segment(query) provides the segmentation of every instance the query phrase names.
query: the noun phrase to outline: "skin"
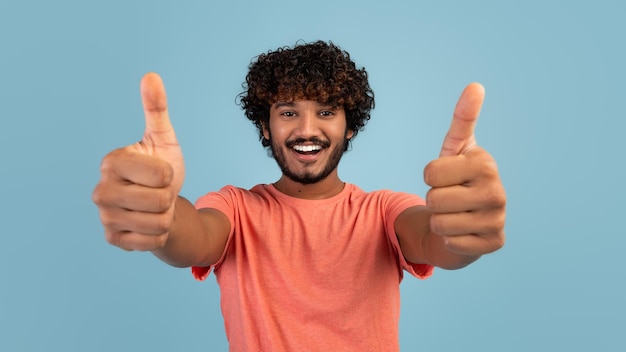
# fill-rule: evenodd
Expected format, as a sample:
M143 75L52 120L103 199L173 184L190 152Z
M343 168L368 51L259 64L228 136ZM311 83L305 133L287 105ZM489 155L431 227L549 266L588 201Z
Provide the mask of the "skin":
M296 177L291 177L284 172L280 179L274 184L277 189L284 193L294 197L309 199L328 198L340 192L344 184L339 178L336 167L343 153L346 140L353 136L353 132L347 130L345 113L342 108L335 109L331 107L322 105L314 101L298 101L288 103L278 102L271 107L269 125L263 127L264 137L272 142L273 153L282 170L288 169L290 174L294 174L301 178L305 176L314 177L325 174L325 171L330 170L329 175L314 183L298 182ZM300 155L287 145L289 141L294 141L299 139L306 140L300 145L311 145L316 144L308 141L313 138L331 143L315 155L305 156Z
M207 266L216 262L223 252L231 225L224 214L213 209L196 210L189 201L178 195L183 183L185 170L182 152L169 118L165 89L161 79L156 73L149 73L141 80L141 94L146 120L146 130L140 142L113 151L104 157L101 166L101 178L94 190L92 197L99 210L107 242L126 250L151 251L162 260L174 266ZM472 83L464 90L456 106L449 131L445 137L439 158L432 161L424 168L424 180L431 188L426 197L427 205L406 209L396 220L395 227L404 257L414 263L426 263L449 269L462 268L485 254L497 250L504 245L505 194L493 157L477 145L474 130L484 98L484 89L480 84ZM277 103L271 107L269 126L264 126L264 134L283 155L285 166L296 174L318 174L328 164L334 148L342 148L345 138L352 138L353 132L346 129L345 115L342 109L334 110L313 101L297 101L290 104ZM341 191L344 186L335 168L319 182L304 184L284 175L275 184L278 190L293 197L316 199L331 197ZM301 157L287 147L287 142L296 138L310 139L312 136L331 143L314 157Z

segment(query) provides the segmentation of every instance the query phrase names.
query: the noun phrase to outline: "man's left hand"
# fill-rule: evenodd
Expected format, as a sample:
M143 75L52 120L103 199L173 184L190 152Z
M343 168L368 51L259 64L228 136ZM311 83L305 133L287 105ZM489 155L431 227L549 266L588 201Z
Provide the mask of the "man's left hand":
M431 188L426 197L426 204L431 210L430 227L431 231L443 237L447 250L461 255L476 256L492 252L502 247L505 241L504 231L506 196L495 161L489 153L477 145L474 130L485 95L483 86L477 83L472 83L465 88L456 106L451 125L443 143L439 158L429 163L424 170L425 181Z

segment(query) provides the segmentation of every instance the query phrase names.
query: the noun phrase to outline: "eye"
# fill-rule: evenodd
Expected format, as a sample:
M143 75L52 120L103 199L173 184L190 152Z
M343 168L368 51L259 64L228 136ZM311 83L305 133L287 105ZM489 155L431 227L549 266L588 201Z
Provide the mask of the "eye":
M285 111L280 113L281 116L290 117L294 117L296 116L295 112L291 111Z
M334 116L336 114L332 111L328 110L323 110L322 112L321 110L319 114L323 117L327 117L326 118Z

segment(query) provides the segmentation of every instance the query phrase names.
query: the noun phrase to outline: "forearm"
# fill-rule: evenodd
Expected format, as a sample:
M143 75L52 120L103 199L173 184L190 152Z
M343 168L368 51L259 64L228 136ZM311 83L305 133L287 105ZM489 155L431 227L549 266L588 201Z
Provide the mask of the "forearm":
M200 265L210 265L220 257L215 258L216 246L217 236L211 231L210 216L199 211L186 199L182 197L178 197L175 204L173 223L169 232L167 240L164 246L151 252L163 261L175 267L186 267Z
M480 255L471 255L454 252L447 243L447 238L435 233L429 228L427 232L423 236L423 241L422 241L426 255L426 260L433 265L445 269L451 270L463 268L477 260L482 256Z
M448 245L445 236L439 235L432 231L430 224L431 222L432 211L426 206L417 206L406 210L396 219L396 231L400 244L402 252L406 260L412 263L419 264L428 264L447 269L457 269L465 267L480 258L480 255L467 255L454 252Z

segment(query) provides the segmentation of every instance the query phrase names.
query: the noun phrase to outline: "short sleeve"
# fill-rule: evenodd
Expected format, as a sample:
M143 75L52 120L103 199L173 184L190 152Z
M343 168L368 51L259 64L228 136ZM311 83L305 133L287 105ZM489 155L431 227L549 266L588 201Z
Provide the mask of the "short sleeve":
M212 208L222 212L226 215L231 224L234 223L234 200L233 192L235 191L235 187L231 186L226 186L217 192L211 192L199 198L195 203L195 209L201 209ZM202 267L192 266L191 268L192 274L196 280L202 281L206 279L211 272L213 270L222 263L227 253L232 237L234 231L232 225L224 251L216 263L207 267Z
M420 279L425 279L431 276L434 271L434 266L427 264L416 264L408 262L402 253L399 241L395 232L395 220L403 211L410 207L425 205L425 201L418 196L406 193L385 191L386 202L384 202L385 206L385 222L386 231L389 242L397 254L399 263L402 268L413 276Z

